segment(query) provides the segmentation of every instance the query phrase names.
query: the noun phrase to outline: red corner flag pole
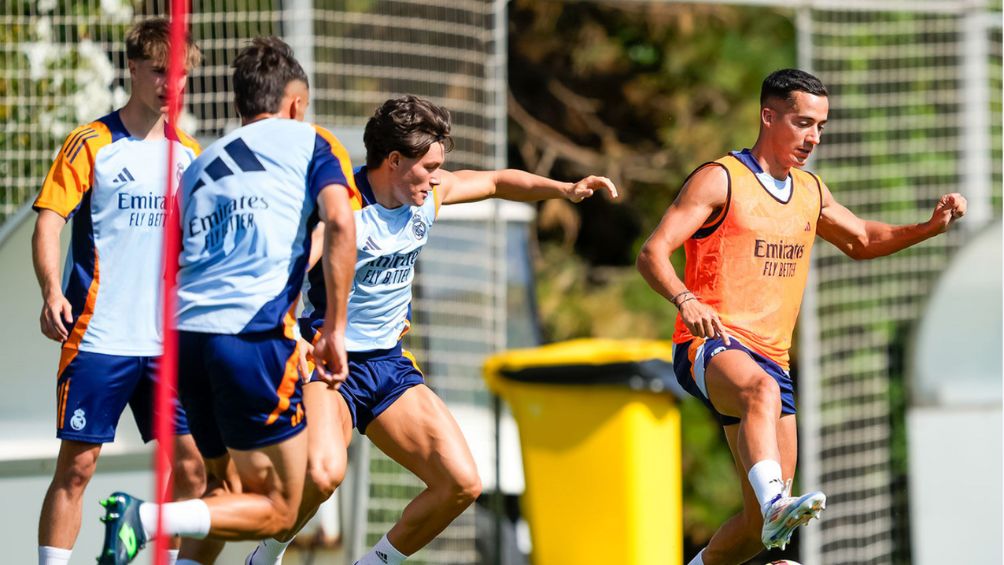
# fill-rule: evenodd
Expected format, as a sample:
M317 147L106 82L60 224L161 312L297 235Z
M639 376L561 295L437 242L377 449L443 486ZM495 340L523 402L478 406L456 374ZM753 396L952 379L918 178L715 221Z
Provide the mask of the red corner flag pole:
M178 341L175 326L176 304L176 283L180 245L180 233L175 194L179 177L175 161L175 144L172 140L178 138L171 129L177 128L186 74L188 0L173 0L171 4L170 49L167 72L168 117L165 132L168 141L165 194L164 248L163 321L163 348L156 391L155 436L158 440L155 455L155 489L158 505L158 513L154 565L168 565L168 540L163 531L163 504L170 500L172 488L171 463L174 458L174 405L177 376Z

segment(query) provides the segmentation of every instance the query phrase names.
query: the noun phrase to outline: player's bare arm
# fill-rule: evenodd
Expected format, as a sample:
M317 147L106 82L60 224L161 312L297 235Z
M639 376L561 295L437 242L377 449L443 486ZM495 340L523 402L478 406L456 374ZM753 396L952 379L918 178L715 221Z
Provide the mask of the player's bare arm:
M354 219L347 188L336 185L330 185L322 189L318 198L320 218L324 225L324 243L321 258L323 265L327 298L327 307L323 329L313 352L317 365L317 373L329 386L336 387L347 378L348 368L344 337L347 323L347 301L353 278L356 258L355 233Z
M52 210L42 209L38 213L32 239L32 256L35 271L42 295L43 303L40 319L41 332L50 339L61 342L66 340L68 335L64 322L68 324L72 323L72 307L62 292L60 274L60 233L67 220Z
M945 232L953 222L965 214L967 207L967 200L961 194L955 193L944 195L936 203L931 218L926 222L915 224L898 226L875 221L861 219L836 201L826 185L822 185L822 210L817 232L820 237L834 245L849 257L859 260L876 258L894 253Z
M436 194L442 204L452 204L479 201L490 198L497 198L514 201L529 202L550 199L564 198L574 202L579 202L600 190L606 190L614 199L619 195L612 181L606 177L596 176L588 176L574 183L558 181L516 169L506 169L497 171L479 171L465 170L454 172L440 170L436 174L439 178L439 189Z
M728 343L728 337L723 330L718 314L687 289L670 262L670 256L705 223L719 214L726 204L728 189L728 174L718 166L708 166L695 173L683 188L675 201L669 206L660 223L642 247L636 263L639 271L649 285L677 307L685 324L695 337L706 337L722 336Z

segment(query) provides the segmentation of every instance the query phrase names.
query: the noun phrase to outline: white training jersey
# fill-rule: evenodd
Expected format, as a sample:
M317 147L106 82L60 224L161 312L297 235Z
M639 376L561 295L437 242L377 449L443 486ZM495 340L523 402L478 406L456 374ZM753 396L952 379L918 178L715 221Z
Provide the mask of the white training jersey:
M72 307L74 322L64 347L103 354L131 356L156 356L162 353L161 295L163 276L162 258L168 143L175 143L175 174L177 179L199 153L199 144L178 129L165 124L165 139L154 141L138 139L129 134L116 111L73 131L62 146L34 203L34 208L51 210L72 221L72 236L63 274L63 290Z
M393 348L410 327L412 288L416 262L420 252L428 240L430 229L436 218L438 210L434 191L421 206L405 206L389 209L377 203L367 178L366 167L361 167L355 171L355 181L362 198L362 208L355 212L357 259L353 283L349 297L347 314L346 349L353 352ZM304 311L301 316L301 332L306 335L322 326L326 303L323 271L319 262L311 271L304 288Z
M182 243L178 288L178 329L227 335L270 330L292 321L292 309L300 292L309 256L310 233L318 220L316 202L321 190L333 184L347 188L356 208L359 200L352 177L349 156L342 145L327 129L289 119L270 118L245 125L209 146L184 174L181 186L181 213Z

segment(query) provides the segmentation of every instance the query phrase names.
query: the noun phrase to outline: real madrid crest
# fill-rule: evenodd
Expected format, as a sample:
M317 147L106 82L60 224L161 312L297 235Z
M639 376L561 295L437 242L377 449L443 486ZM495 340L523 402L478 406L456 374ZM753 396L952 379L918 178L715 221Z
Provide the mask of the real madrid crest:
M420 240L424 238L427 232L428 228L426 224L418 213L412 216L412 226L413 232L416 238Z
M86 425L86 421L85 412L83 409L76 409L73 414L70 421L70 425L74 430L79 431L83 429Z

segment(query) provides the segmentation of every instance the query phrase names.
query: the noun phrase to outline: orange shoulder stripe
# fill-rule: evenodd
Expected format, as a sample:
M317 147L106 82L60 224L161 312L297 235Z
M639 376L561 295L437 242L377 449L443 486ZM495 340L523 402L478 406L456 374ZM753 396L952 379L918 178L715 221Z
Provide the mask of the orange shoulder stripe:
M174 128L179 141L182 145L192 150L195 154L197 156L201 154L202 149L199 143L195 139L186 132L179 128Z
M85 193L92 188L94 181L94 165L97 154L102 148L111 144L112 136L110 129L102 122L96 121L71 131L54 161L34 203L35 209L49 209L66 218L78 207Z
M350 191L350 198L353 210L360 210L362 207L362 200L361 195L355 183L352 168L350 156L343 145L331 132L324 128L315 124L311 124L318 134L329 143L332 153L338 161L343 174L347 180Z

